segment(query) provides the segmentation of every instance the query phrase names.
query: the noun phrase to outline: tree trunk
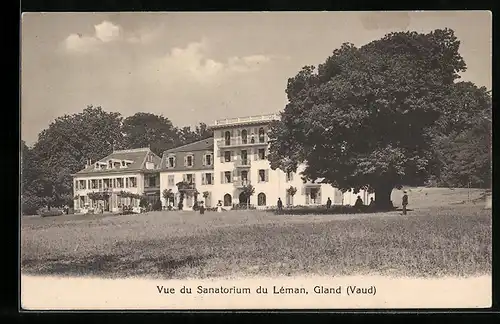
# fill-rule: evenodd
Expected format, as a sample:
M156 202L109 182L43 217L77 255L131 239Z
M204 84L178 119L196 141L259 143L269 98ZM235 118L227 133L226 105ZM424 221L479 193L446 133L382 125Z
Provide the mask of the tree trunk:
M374 187L375 199L375 204L377 209L380 210L390 210L394 208L393 204L391 200L391 194L393 189L393 185L379 185L381 186L376 186Z

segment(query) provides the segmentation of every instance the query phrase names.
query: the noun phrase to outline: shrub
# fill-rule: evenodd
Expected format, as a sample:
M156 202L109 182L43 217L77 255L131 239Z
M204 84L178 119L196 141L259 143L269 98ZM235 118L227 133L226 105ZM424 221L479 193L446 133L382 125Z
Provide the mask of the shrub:
M52 208L54 209L48 210L44 209L39 211L39 215L42 217L46 217L57 216L63 215L63 211L58 209Z

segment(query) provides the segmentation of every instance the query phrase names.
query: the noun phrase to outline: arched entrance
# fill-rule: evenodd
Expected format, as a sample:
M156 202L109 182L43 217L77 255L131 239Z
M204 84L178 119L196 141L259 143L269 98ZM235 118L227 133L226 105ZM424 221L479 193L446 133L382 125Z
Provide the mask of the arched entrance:
M246 205L247 203L247 198L245 194L243 193L245 192L241 192L239 195L239 201L240 205Z
M224 197L224 206L231 206L232 204L232 198L230 194L225 194Z
M266 195L263 193L259 193L258 196L258 206L266 206Z

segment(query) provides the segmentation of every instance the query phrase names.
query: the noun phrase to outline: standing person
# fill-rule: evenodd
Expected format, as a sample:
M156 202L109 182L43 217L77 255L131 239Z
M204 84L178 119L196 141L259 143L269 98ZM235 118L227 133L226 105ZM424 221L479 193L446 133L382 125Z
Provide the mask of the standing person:
M404 215L408 214L407 213L408 197L407 193L408 192L404 191L404 194L402 198L403 214Z
M199 207L200 214L203 215L205 211L205 209L203 201L202 201L198 204L200 204Z
M219 200L217 206L217 212L220 212L218 213L222 212L222 202L223 201Z
M280 197L279 199L278 197L277 205L279 213L281 213L283 208L283 204Z
M329 209L331 208L332 202L329 196L326 203L326 208Z

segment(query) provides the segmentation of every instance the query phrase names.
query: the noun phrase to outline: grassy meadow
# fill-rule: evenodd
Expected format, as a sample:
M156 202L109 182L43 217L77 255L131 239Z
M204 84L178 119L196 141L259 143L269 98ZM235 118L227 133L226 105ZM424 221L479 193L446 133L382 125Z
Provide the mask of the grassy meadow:
M221 213L210 212L203 215L192 212L154 212L136 215L108 216L91 215L47 217L23 217L21 228L21 271L27 274L114 277L142 276L174 279L224 277L319 275L352 275L375 274L394 276L429 277L446 276L471 276L491 273L491 210L485 209L481 190L433 188L409 188L408 192L410 199L410 212L405 217L398 211L382 213L339 215L277 215L261 211L232 211ZM397 206L401 202L402 191L394 190L392 199Z

